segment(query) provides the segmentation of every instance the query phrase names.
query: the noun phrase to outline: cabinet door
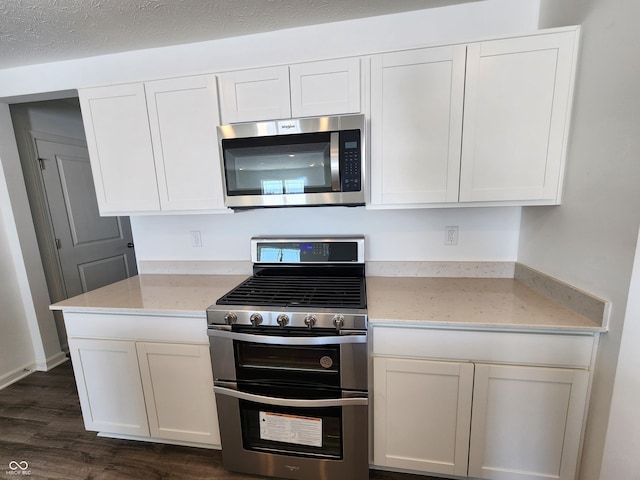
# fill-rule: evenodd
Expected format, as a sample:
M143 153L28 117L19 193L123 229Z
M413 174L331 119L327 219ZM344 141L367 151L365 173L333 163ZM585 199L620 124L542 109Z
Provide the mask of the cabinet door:
M73 339L68 341L85 427L88 430L110 433L149 436L149 430L141 381L138 366L138 359L134 342L101 340Z
M460 189L460 201L508 201L547 200L549 204L558 201L567 136L575 60L575 32L560 33L491 41L468 45L467 68L464 108L464 128Z
M170 344L138 342L137 349L151 435L152 437L217 445L221 445L217 421L209 347L204 345Z
M143 84L131 84L84 89L79 91L79 95L99 210L102 215L112 215L120 213L158 211L160 207L144 89Z
M371 203L375 205L391 205L454 202L458 201L458 191L464 86L465 46L452 46L393 53L372 57L371 71Z
M289 71L287 66L280 66L224 73L219 76L221 84L221 102L222 124L285 118L291 118L291 112L289 86Z
M292 117L298 117L332 115L360 112L360 60L356 58L323 61L293 65L289 67L290 73L291 103Z
M588 383L588 371L582 370L476 364L469 464L469 475L473 477L502 480L543 480L554 479L573 480L575 476Z
M214 76L197 76L149 82L145 86L161 206L162 210L199 210L223 208L223 198L221 174L216 128L219 123L217 92Z
M374 420L374 464L382 466L408 469L433 473L466 476L474 367L471 363L437 362L420 360L374 357L374 385L373 390Z

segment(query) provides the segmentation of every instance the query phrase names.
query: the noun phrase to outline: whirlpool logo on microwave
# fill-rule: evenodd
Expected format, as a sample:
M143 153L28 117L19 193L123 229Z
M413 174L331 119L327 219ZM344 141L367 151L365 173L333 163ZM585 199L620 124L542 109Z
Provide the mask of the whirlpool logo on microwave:
M294 120L286 120L277 122L278 133L282 134L283 133L300 133L300 126L298 121Z

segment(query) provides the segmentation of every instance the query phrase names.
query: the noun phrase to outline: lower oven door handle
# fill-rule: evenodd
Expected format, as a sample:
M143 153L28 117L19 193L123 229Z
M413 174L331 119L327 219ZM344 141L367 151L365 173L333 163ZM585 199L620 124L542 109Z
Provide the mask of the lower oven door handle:
M220 386L214 386L214 391L216 394L225 395L257 403L288 407L304 407L308 408L321 407L346 406L351 406L368 405L368 397L327 399L295 399L279 398L252 394Z
M265 344L288 345L321 345L350 344L367 343L367 338L366 334L354 334L331 336L305 337L289 336L276 336L234 332L225 329L209 328L208 335L240 341Z

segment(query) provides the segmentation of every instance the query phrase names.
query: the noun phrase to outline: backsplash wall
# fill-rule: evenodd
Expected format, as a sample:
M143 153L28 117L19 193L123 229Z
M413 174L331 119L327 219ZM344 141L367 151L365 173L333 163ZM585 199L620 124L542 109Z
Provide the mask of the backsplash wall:
M366 238L366 261L475 261L514 262L517 258L521 209L516 207L429 209L395 210L368 210L363 207L318 207L252 210L231 214L156 216L143 216L131 217L131 221L138 262L145 261L250 261L250 237L258 235L313 235L364 234ZM459 226L458 246L445 246L445 226ZM202 247L192 246L192 232L199 232Z

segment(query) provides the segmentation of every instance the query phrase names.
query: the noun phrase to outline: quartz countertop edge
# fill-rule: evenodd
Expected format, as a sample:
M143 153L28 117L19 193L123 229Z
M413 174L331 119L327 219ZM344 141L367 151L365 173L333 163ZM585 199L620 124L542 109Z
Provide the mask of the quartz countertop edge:
M372 326L389 325L428 328L539 331L552 331L558 333L590 333L607 331L605 323L598 323L529 287L515 278L388 277L367 276L367 306L369 322ZM219 298L246 279L248 275L172 274L141 274L50 305L51 310L100 314L166 316L205 318L207 308Z
M56 303L50 306L50 310L60 310L64 312L80 312L114 314L200 317L204 318L206 309L227 292L246 279L248 275L203 275L177 274L141 274Z
M591 334L596 332L601 333L606 332L605 328L595 324L589 325L574 326L568 325L550 325L528 324L467 322L462 321L452 322L425 320L403 320L374 318L368 317L369 326L378 327L394 327L443 330L488 331L502 331L532 333L581 334Z
M534 290L518 280L505 278L453 278L399 277L367 277L368 322L374 326L383 324L401 326L505 330L571 332L606 332L606 324L591 319Z

